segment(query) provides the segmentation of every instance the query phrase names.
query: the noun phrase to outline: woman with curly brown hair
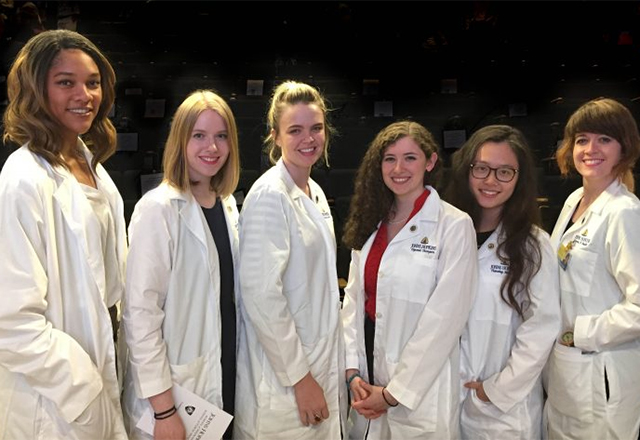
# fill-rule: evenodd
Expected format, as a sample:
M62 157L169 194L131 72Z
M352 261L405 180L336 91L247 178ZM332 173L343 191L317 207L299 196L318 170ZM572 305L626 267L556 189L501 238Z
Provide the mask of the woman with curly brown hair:
M458 341L466 322L476 289L475 233L469 216L441 199L434 187L440 167L437 144L429 131L415 121L402 121L391 124L378 133L369 148L357 173L353 198L343 240L353 251L342 313L346 347L346 378L351 392L353 425L349 437L361 439L368 430L368 439L431 439L454 438L458 436L458 401L453 397L459 394L459 360Z

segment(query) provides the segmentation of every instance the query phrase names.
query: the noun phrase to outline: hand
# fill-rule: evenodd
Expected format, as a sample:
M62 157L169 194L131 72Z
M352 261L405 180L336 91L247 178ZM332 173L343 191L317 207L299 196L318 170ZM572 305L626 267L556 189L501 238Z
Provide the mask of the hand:
M300 419L304 426L316 425L329 417L329 413L323 390L309 372L298 382L294 386L294 391Z
M465 387L471 389L475 390L477 397L482 401L487 403L491 402L489 398L486 394L483 387L483 382L477 381L472 381L464 384Z
M182 440L186 439L186 431L182 420L177 411L171 416L165 419L155 420L154 435L154 440Z
M365 399L369 394L362 386L362 384L367 382L361 377L357 376L351 380L349 384L349 388L351 392L352 402L356 402ZM349 380L353 375L358 373L358 369L350 369L346 371L346 380Z
M383 387L373 385L369 384L363 380L359 385L367 393L367 397L362 400L353 402L352 406L359 414L368 419L371 420L375 419L386 413L389 406L382 395ZM393 399L392 403L397 402L388 392L387 397Z

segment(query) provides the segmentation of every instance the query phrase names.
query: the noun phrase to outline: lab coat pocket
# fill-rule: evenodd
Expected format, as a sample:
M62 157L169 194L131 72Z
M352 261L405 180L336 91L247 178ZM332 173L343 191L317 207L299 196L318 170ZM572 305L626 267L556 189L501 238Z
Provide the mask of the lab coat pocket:
M438 260L434 258L430 258L426 255L422 254L418 254L409 261L406 267L399 268L400 272L399 274L401 281L394 286L392 296L396 298L414 303L422 304L426 304L434 288L436 277Z
M220 359L215 356L216 350L213 350L204 355L196 358L189 363L177 365L173 364L170 366L172 374L172 381L176 383L217 406L222 407L221 394L221 370Z
M493 273L480 278L481 283L479 286L472 310L469 318L476 321L490 321L507 326L511 325L513 313L513 309L502 299L501 288L505 275Z
M475 390L470 390L463 404L461 412L461 427L463 438L475 439L478 438L499 438L503 439L512 438L518 438L522 430L522 420L524 420L523 409L521 404L517 404L509 411L505 413L490 402L485 402L479 399Z
M548 376L548 402L559 412L567 416L579 419L583 422L591 422L593 418L593 391L592 387L593 365L593 355L583 355L579 348L565 346L556 342L549 361Z
M561 290L569 292L582 297L589 297L591 291L593 278L596 271L596 264L598 257L597 253L578 248L571 251L571 258L568 264L566 271L560 270L560 278Z

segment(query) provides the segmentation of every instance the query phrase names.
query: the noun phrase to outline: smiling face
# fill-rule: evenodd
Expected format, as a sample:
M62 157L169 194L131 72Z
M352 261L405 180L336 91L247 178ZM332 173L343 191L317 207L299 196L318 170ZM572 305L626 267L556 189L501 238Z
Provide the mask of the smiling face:
M486 178L480 179L473 177L470 169L469 174L469 187L482 211L482 216L487 217L500 218L504 205L512 195L515 189L518 179L518 173L515 173L515 177L509 182L502 182L496 178L496 171L491 170ZM477 165L484 165L496 169L507 167L512 169L517 170L519 166L516 155L507 142L485 142L478 150L473 163Z
M433 153L428 159L415 141L410 136L405 136L387 147L383 155L381 167L383 180L385 184L394 194L399 199L415 200L424 190L424 179L425 171L431 171L437 160L437 154Z
M65 49L60 52L53 62L47 76L47 98L49 110L60 125L66 143L74 147L78 135L85 133L90 129L102 102L102 90L100 80L100 73L97 65L89 55L79 49Z
M576 170L582 176L584 180L595 183L598 182L605 187L615 179L616 175L613 170L615 166L619 163L621 159L622 149L620 143L612 137L603 134L587 133L578 133L575 138L573 149L573 159Z
M213 110L207 109L200 114L195 124L186 147L186 156L189 174L189 179L193 182L210 181L211 178L218 173L225 163L229 155L229 146L227 126L222 116Z
M312 166L322 157L326 139L324 114L318 106L314 104L297 103L299 104L290 105L283 109L280 120L278 133L274 135L275 143L281 148L283 161L294 180L302 176L308 177Z

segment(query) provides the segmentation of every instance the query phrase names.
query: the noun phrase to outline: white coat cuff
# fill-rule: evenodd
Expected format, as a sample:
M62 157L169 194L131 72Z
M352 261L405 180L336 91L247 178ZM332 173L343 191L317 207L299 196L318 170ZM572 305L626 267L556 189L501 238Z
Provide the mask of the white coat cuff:
M415 393L406 388L403 387L392 380L387 386L386 389L399 403L411 410L415 410L422 396L419 396Z
M345 370L352 369L356 369L360 370L360 364L359 359L357 355L353 355L347 354L345 360Z
M588 337L588 332L590 325L593 320L597 319L598 315L581 315L576 318L574 328L574 346L579 348L585 351L599 351L598 347Z
M498 373L483 382L483 388L485 393L490 400L492 404L496 406L499 410L505 413L512 409L517 402L515 402L507 396L499 392L495 385L495 381L498 377Z

